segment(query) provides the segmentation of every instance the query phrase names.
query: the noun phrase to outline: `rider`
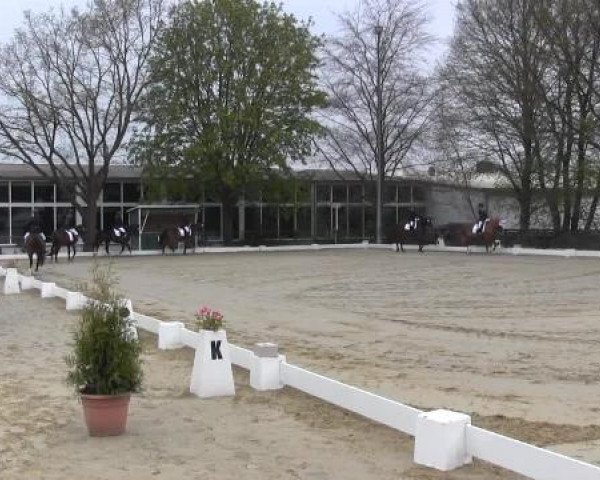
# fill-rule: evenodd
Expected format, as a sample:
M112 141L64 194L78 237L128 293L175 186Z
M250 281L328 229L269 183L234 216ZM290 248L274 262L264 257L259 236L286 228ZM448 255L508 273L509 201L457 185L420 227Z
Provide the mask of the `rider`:
M119 238L125 235L126 231L122 218L119 212L117 212L114 219L113 226L113 230L115 237Z
M478 220L473 228L473 234L482 234L484 230L486 223L488 219L488 214L485 208L483 203L478 203Z
M29 221L25 226L24 231L24 240L26 240L30 234L39 234L44 242L46 238L42 230L41 220L37 211L34 211Z
M415 210L410 210L408 216L408 221L405 225L405 227L404 227L406 231L415 231L417 228L420 218L414 211Z
M182 216L181 220L178 226L179 231L181 236L186 237L187 237L191 236L192 232L191 224L189 221L188 217L184 216Z

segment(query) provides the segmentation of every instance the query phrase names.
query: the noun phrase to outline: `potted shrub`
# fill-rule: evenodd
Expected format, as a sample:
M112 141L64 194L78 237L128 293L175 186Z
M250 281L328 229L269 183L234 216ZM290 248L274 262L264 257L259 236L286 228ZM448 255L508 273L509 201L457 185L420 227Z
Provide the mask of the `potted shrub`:
M67 378L68 382L73 385L81 397L86 422L90 436L112 436L122 434L125 430L131 393L138 392L141 386L142 374L139 343L133 332L128 309L124 307L124 301L113 291L114 279L109 268L104 270L94 266L92 273L92 284L87 293L93 300L83 310L74 338L73 352L66 359L69 370Z

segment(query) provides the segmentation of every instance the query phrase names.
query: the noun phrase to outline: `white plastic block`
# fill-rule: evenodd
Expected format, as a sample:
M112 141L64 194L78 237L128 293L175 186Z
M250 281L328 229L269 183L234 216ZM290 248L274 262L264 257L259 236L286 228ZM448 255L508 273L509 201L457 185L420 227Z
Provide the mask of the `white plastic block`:
M34 279L35 281L34 277L22 275L20 278L21 289L24 290L29 290L35 288Z
M8 295L17 294L21 293L19 282L19 275L16 268L7 268L4 285L4 289L3 291L4 295Z
M270 343L260 343L255 345L254 350L254 356L250 372L250 384L252 388L261 391L283 389L283 383L281 379L280 369L282 362L285 362L285 356L278 354L278 345Z
M419 414L416 425L414 459L415 463L442 471L447 471L455 469L472 462L472 456L467 452L466 435L466 428L471 422L471 417L465 414L444 410L437 410Z
M225 330L215 331L201 330L200 341L195 353L194 362L190 385L190 392L202 398L229 396L235 396L235 389L232 372L230 351Z
M42 282L41 287L41 298L51 298L55 296L55 283L49 282Z
M259 245L258 250L260 252L267 252L268 250L267 246L263 245Z
M158 334L158 348L162 350L175 349L181 348L184 346L180 337L180 331L186 326L181 322L161 322Z
M81 309L85 308L87 299L81 292L74 292L68 291L66 297L66 310L69 311L81 310Z

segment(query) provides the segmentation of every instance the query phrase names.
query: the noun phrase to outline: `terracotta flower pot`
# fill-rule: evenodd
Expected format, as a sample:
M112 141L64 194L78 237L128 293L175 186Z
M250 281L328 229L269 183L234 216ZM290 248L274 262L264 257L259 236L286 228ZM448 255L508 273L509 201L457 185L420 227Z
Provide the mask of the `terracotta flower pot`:
M97 395L81 394L81 398L84 411L85 420L90 436L98 437L109 436L116 436L124 433L126 426L130 397L130 393L119 395Z

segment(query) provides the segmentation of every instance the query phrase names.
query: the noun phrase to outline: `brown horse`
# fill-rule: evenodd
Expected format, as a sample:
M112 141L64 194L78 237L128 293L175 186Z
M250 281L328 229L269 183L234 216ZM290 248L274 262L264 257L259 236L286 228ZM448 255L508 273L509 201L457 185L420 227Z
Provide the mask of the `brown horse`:
M24 248L29 258L30 264L30 271L32 271L33 265L33 255L36 255L36 266L35 270L37 273L39 266L43 266L45 258L46 252L46 245L45 240L41 233L29 233L25 239L24 244Z
M68 250L68 261L74 260L76 253L76 246L83 232L83 225L78 225L78 226L68 229L63 228L55 230L52 236L52 244L50 252L50 257L53 258L54 262L57 262L58 254L59 250L64 246L66 246ZM73 255L71 258L71 248L73 251Z
M498 238L503 229L500 218L496 217L491 217L486 222L482 233L473 233L473 225L467 224L462 226L462 227L458 233L458 235L461 240L461 245L467 246L467 253L470 253L470 247L474 245L483 245L486 249L486 253L489 253L490 247L495 252Z
M188 247L192 248L194 239L198 233L200 225L198 224L190 224L185 227L170 227L165 229L159 236L158 241L164 256L167 246L174 253L178 246L179 242L183 242L184 247L183 254L186 255Z
M413 230L406 230L405 225L397 225L397 232L395 241L396 245L396 252L400 251L404 252L404 244L414 244L418 245L418 252L423 254L423 246L430 244L435 244L437 241L437 236L431 220L429 217L419 217L416 228Z

